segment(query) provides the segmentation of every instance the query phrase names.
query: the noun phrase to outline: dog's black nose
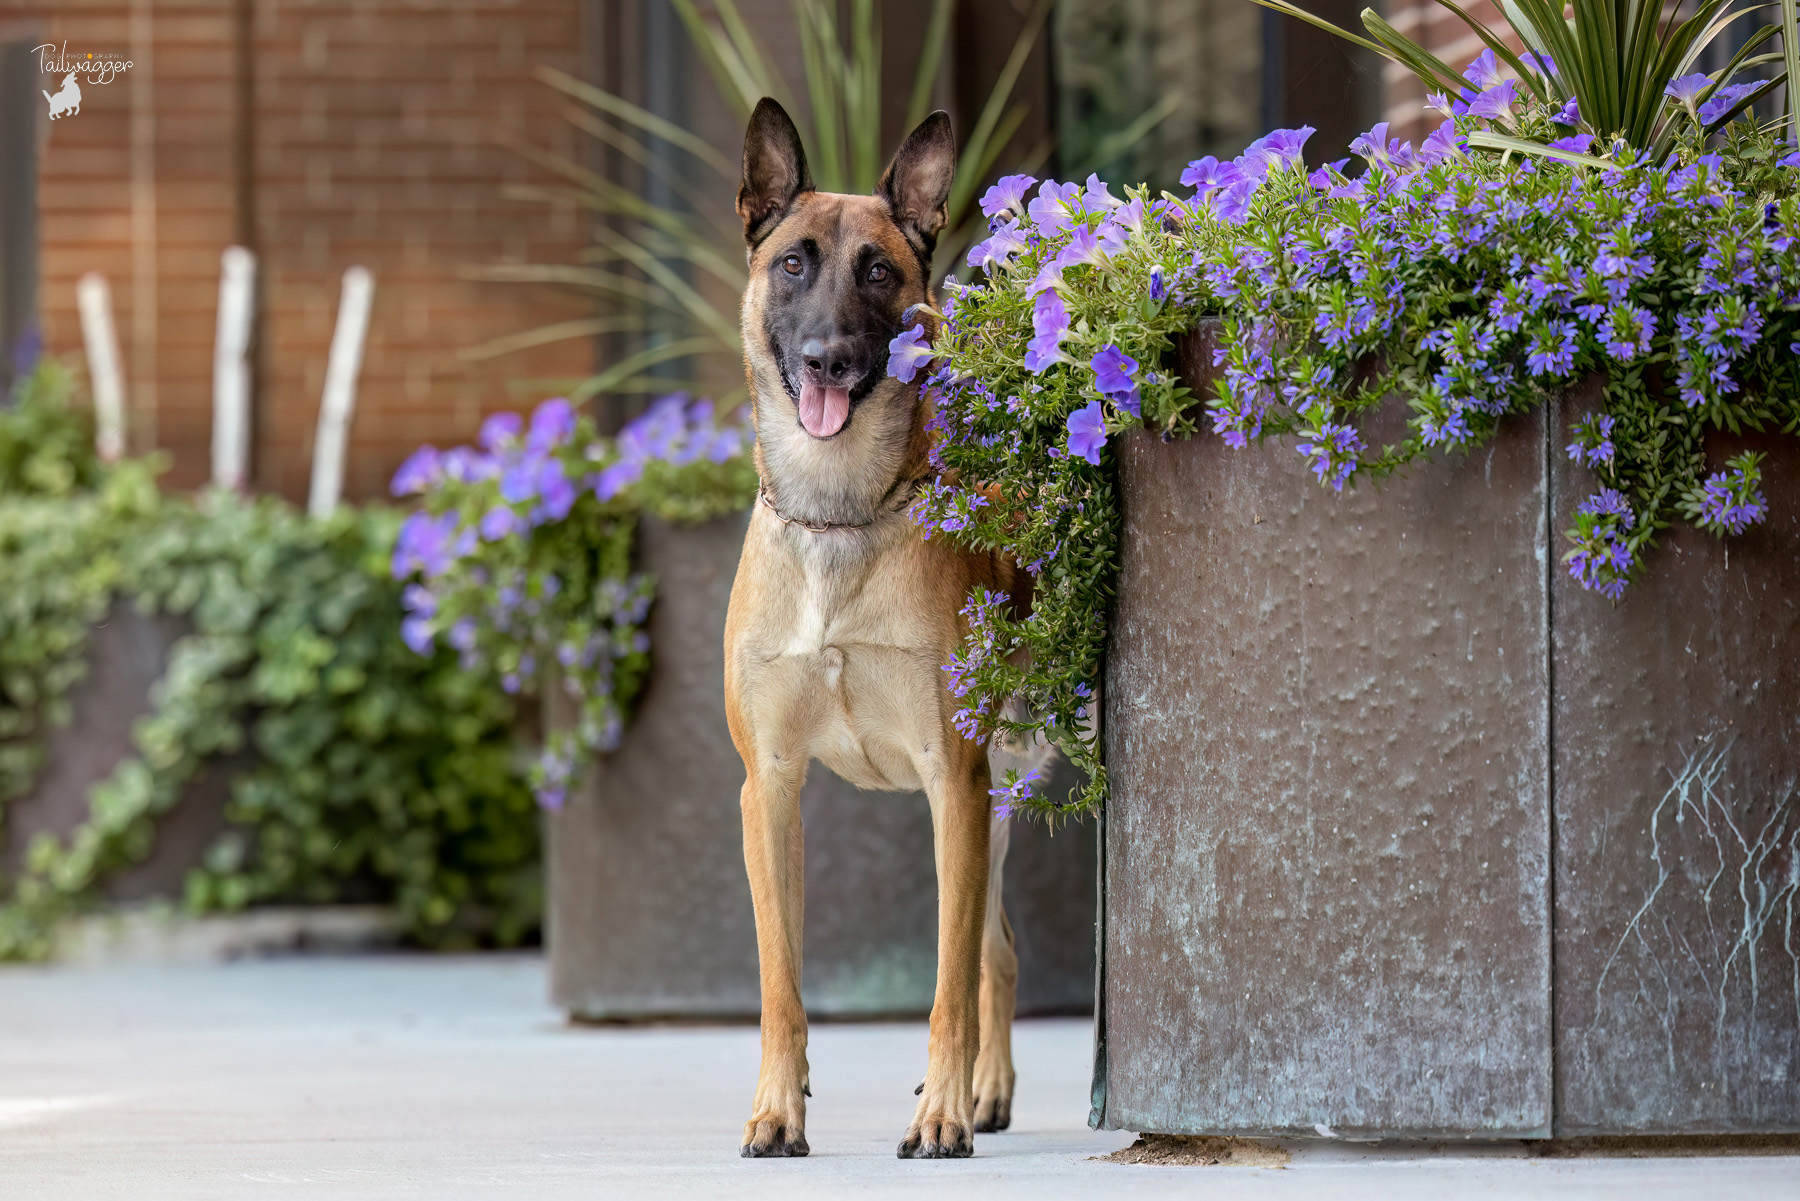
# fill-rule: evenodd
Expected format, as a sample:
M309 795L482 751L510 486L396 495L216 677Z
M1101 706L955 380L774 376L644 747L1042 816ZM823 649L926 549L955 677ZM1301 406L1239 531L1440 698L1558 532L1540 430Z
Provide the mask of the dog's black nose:
M847 386L857 373L854 361L856 345L851 339L835 338L829 339L811 338L803 343L800 349L808 377L820 385L831 387Z

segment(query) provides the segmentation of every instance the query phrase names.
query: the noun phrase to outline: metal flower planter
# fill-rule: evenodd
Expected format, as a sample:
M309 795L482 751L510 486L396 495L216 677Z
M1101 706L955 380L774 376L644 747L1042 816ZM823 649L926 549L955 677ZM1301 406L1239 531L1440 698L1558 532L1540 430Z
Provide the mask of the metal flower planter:
M1562 529L1594 481L1561 453L1570 425L1598 400L1592 383L1507 426L1491 445L1340 496L1321 490L1287 447L1233 450L1211 436L1167 443L1140 431L1119 447L1124 554L1109 656L1105 738L1113 791L1104 834L1100 1037L1093 1121L1108 1128L1218 1134L1545 1136L1800 1131L1800 502L1800 449L1791 438L1720 439L1711 456L1764 449L1773 500L1769 522L1725 543L1686 529L1666 533L1643 578L1616 605L1575 585L1559 560ZM1198 333L1182 348L1185 374L1202 385L1210 362Z
M686 529L647 522L639 540L642 565L658 579L658 598L650 618L654 672L620 750L593 766L582 787L549 822L548 941L554 1001L579 1019L749 1018L760 1010L751 898L744 874L738 801L743 769L727 735L723 703L723 625L745 525L739 516ZM803 996L810 1011L825 1016L921 1015L930 1009L935 979L936 887L928 810L923 795L861 793L815 764L802 797L806 837L806 918ZM1016 823L1006 869L1006 889L1020 960L1020 1013L1086 1011L1093 1002L1095 856L1093 828L1069 827L1051 837L1040 824ZM1066 765L1046 787L1071 787Z
M0 808L0 881L14 881L35 838L46 833L64 838L89 818L89 790L109 777L122 761L139 753L132 741L132 725L151 709L151 692L164 670L173 644L191 629L185 619L145 615L128 602L118 600L93 632L87 653L89 673L69 693L70 722L47 733L43 769L29 791ZM231 780L253 760L247 751L209 762L186 787L174 808L157 819L155 838L144 861L106 876L100 890L107 900L117 902L182 898L186 875L226 826L225 811Z

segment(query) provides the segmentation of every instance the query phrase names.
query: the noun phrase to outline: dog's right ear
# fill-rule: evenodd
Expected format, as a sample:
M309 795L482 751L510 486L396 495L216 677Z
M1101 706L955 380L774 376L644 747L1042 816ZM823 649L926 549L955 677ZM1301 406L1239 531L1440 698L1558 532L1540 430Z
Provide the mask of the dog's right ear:
M801 140L792 120L779 103L766 96L760 100L749 121L743 154L742 175L735 206L743 222L746 242L754 249L787 213L798 196L813 189Z

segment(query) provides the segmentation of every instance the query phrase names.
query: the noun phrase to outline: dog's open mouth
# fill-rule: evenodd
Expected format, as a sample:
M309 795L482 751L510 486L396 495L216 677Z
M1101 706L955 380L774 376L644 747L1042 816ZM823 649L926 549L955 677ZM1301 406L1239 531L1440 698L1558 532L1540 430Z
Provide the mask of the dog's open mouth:
M817 438L828 438L839 432L848 421L850 410L850 390L846 387L827 387L810 381L803 382L796 399L800 421L808 433Z

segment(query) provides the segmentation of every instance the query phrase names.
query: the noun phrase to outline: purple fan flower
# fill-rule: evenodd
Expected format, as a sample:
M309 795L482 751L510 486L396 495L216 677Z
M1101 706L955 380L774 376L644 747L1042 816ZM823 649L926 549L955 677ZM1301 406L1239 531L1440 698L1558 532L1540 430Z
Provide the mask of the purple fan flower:
M1037 182L1034 177L1024 174L1016 174L1003 177L986 191L980 201L980 208L986 217L995 218L1009 211L1023 212L1023 195Z
M889 344L888 374L903 383L911 383L920 369L929 365L935 355L933 348L925 339L925 326L921 323L893 338Z
M1699 520L1702 525L1734 535L1741 535L1750 525L1764 522L1769 511L1766 499L1756 485L1761 472L1741 467L1734 470L1714 473L1708 476L1703 485Z
M519 414L514 412L500 412L491 415L482 422L478 437L479 445L486 450L495 450L516 440L523 428L523 420Z
M403 462L394 474L390 486L392 496L398 497L425 491L440 478L442 471L442 461L439 451L432 445L428 443L422 445Z
M574 433L577 420L575 410L566 398L552 398L544 401L537 406L532 415L526 442L528 449L535 451L545 451L562 444Z
M1069 455L1079 457L1096 466L1100 463L1099 452L1107 440L1103 407L1099 401L1094 401L1071 414L1067 420L1068 439L1067 443Z

